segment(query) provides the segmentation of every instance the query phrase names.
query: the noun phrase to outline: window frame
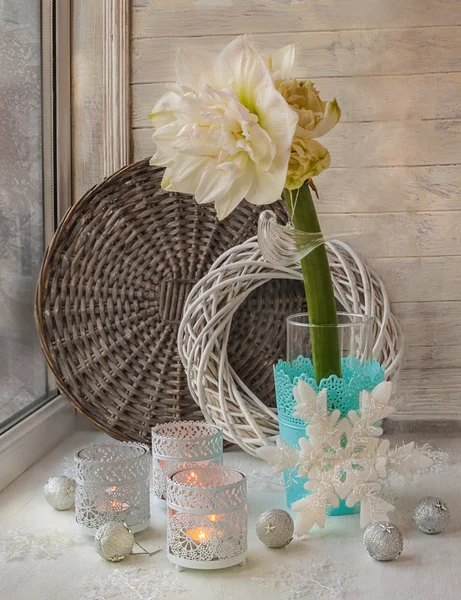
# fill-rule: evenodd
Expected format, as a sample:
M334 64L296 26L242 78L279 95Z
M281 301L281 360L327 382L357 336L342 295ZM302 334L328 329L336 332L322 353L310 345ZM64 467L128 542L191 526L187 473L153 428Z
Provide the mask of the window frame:
M130 112L130 0L42 0L42 56L44 191L44 242L48 245L58 224L75 199L106 177L129 163L132 156ZM87 422L83 421L69 402L56 391L38 399L25 411L17 414L23 420L14 424L11 419L8 431L0 431L0 490L24 471L73 431L84 427ZM54 378L49 370L49 389L54 387ZM92 169L88 170L88 153L90 153ZM93 27L86 27L89 18ZM91 114L87 110L88 105L92 106Z
M48 246L58 223L71 204L71 0L41 0L42 108L43 194L44 220L44 247ZM46 453L75 428L76 410L57 392L52 372L47 370L47 393L5 420L0 426L0 491Z
M41 72L42 102L42 149L44 236L44 247L48 246L59 222L71 204L71 81L70 77L71 57L70 48L71 0L42 0L41 9L41 47L42 67ZM17 412L0 424L0 436L58 396L52 372L47 368L47 393Z

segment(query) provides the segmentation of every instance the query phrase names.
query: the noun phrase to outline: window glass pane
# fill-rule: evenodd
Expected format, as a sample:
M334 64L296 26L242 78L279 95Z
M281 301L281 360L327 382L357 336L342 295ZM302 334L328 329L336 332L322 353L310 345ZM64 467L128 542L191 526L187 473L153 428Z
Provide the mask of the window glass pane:
M44 358L41 352L33 316L33 303L37 277L43 252L42 132L41 127L41 17L40 0L0 0L0 355L0 424L26 406L35 401L46 393L47 377Z

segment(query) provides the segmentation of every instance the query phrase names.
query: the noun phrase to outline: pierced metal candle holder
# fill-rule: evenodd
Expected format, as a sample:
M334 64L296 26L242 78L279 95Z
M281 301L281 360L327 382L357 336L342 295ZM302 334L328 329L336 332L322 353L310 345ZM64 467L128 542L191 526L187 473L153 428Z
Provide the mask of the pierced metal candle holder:
M210 466L183 470L172 475L168 482L167 499L168 512L167 533L167 557L178 569L187 568L212 570L245 563L247 550L247 521L246 480L243 474L229 467Z
M94 535L99 526L109 521L124 522L135 533L143 530L149 526L150 518L150 495L149 490L151 466L150 450L145 446L133 443L119 443L115 442L88 446L75 454L75 479L77 483L75 505L77 524L84 533Z
M152 430L153 480L153 493L159 503L165 504L166 498L168 478L177 471L199 466L212 465L223 465L223 433L217 426L203 422L179 421L157 425Z

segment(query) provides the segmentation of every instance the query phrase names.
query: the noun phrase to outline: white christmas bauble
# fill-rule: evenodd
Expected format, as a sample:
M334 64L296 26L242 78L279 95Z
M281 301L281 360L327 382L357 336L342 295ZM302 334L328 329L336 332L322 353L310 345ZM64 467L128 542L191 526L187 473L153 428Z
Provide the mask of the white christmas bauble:
M131 553L134 543L134 535L123 523L112 521L104 524L98 528L94 540L94 544L97 551L104 559L113 562L119 562L125 559Z
M65 476L51 477L44 487L45 499L51 507L57 510L67 510L73 507L75 502L75 493L76 483L72 478Z

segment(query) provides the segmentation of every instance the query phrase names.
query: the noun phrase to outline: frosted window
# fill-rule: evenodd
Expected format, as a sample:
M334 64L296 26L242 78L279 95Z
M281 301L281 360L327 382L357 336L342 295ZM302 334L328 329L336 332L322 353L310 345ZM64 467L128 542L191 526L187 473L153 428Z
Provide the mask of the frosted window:
M0 0L0 424L46 393L47 380L45 364L40 348L33 317L33 302L37 277L43 251L42 139L41 124L41 64L40 27L41 19L40 0Z

